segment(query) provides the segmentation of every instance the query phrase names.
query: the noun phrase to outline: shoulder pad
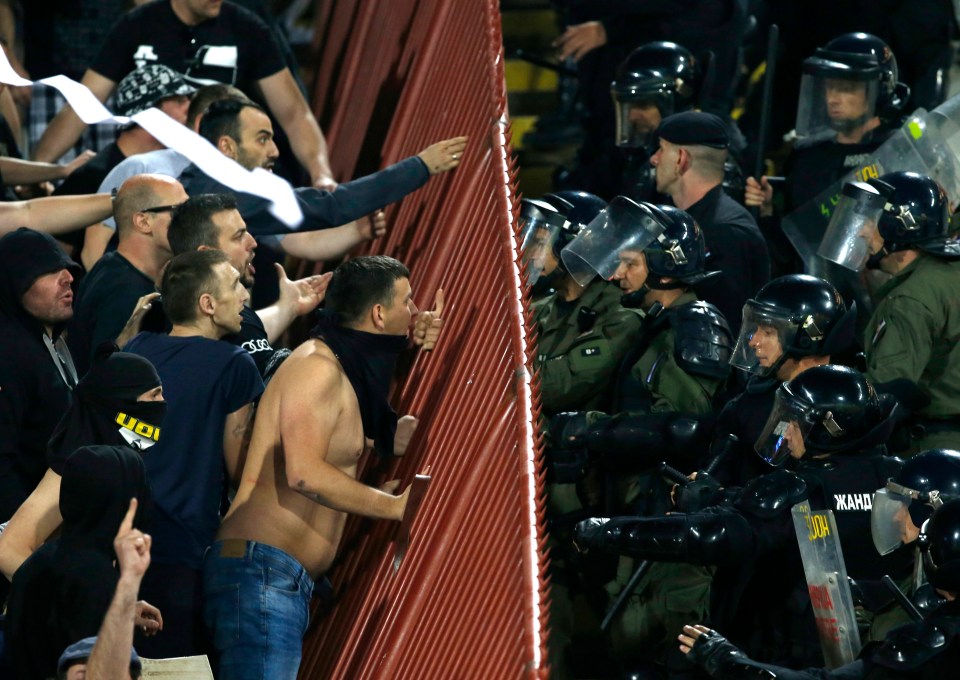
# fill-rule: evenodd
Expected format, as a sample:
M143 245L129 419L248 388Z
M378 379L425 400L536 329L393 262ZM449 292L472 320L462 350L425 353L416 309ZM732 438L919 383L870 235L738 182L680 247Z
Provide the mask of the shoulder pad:
M717 379L726 378L730 372L729 362L734 345L731 331L727 322L720 311L714 305L700 301L670 309L671 324L675 337L674 357L681 369L690 374Z
M949 644L958 635L958 622L955 616L943 619L926 620L907 624L899 627L888 633L883 644L876 648L870 656L870 661L874 664L892 669L908 670L917 668L946 650Z
M797 503L807 498L807 484L798 474L784 470L779 470L772 473L758 477L750 481L742 490L734 505L743 512L764 519L769 519L789 510Z

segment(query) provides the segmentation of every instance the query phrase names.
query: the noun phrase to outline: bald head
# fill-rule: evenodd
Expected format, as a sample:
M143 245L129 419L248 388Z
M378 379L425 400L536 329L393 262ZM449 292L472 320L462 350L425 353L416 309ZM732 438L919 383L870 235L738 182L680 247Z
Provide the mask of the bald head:
M186 200L187 196L182 186L177 180L165 175L153 174L140 174L129 178L122 184L117 194L114 206L114 213L120 239L129 234L137 217L152 209L178 205ZM161 212L147 212L151 215L159 215Z

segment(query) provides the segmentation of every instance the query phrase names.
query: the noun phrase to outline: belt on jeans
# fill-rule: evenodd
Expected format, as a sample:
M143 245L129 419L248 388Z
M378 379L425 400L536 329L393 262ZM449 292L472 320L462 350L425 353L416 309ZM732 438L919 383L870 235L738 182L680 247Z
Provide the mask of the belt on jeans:
M256 544L256 542L243 539L229 538L218 541L219 545L219 556L222 558L243 558L247 555L247 551L249 547ZM325 603L330 603L333 599L334 594L332 584L326 576L322 575L314 581L314 595L318 597Z

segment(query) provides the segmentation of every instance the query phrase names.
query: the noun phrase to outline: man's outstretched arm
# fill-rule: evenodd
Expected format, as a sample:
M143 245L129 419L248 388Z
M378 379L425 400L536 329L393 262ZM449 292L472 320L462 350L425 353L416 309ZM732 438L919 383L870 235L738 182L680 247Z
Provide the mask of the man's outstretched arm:
M87 127L68 103L50 123L39 141L33 153L34 160L44 162L54 163L70 148L74 145ZM88 68L83 77L81 83L91 90L99 101L105 102L116 86L116 82Z
M100 222L113 213L113 204L110 194L93 194L89 195L44 197L25 201L0 203L0 235L24 227L54 235L64 234Z

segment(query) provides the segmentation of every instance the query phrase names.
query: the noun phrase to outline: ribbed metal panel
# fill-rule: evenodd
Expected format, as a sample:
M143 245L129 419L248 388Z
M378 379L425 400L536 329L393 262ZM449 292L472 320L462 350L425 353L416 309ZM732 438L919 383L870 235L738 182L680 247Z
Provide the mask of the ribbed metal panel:
M389 235L370 249L402 259L411 269L416 302L429 309L437 287L446 291L446 325L438 348L430 354L411 354L392 398L399 413L414 413L422 421L406 458L380 463L365 461L361 478L372 485L397 476L405 481L430 464L433 482L414 528L410 549L398 573L392 570L394 524L351 517L331 577L338 597L332 607L314 613L315 621L305 641L301 678L546 678L546 598L543 495L540 443L534 425L538 399L528 370L531 352L527 299L522 298L514 228L518 206L507 119L498 0L359 0L350 3L320 0L317 8L320 64L314 102L330 140L334 167L340 176L371 170L415 153L437 140L464 134L471 137L462 165L455 171L432 179L427 186L388 210Z

